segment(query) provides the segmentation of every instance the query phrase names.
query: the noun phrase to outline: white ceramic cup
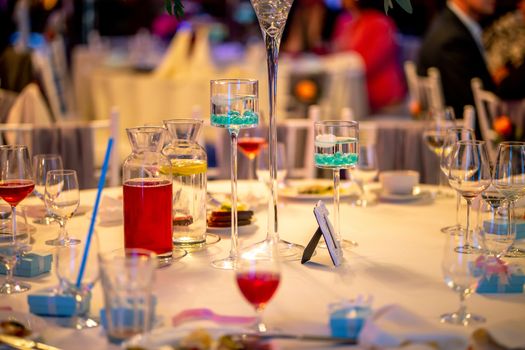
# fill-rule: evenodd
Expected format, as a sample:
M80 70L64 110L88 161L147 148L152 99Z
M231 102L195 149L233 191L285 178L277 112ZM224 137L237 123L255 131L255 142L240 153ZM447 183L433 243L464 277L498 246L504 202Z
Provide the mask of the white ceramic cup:
M399 194L397 195L409 194L413 192L415 186L419 185L419 172L410 170L395 170L393 171L387 171L379 173L379 180L382 186L383 192L390 194Z

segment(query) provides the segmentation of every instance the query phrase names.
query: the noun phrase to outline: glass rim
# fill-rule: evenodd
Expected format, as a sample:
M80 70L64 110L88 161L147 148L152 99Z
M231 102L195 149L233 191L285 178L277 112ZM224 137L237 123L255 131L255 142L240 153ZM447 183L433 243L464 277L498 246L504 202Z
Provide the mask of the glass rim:
M486 144L486 141L482 140L459 140L455 143L458 144L469 144L478 145L482 145Z
M42 154L37 154L33 155L33 159L40 158L44 159L55 158L61 158L61 155L57 153L40 153Z
M183 118L174 118L172 119L168 119L161 121L165 124L171 123L172 124L187 124L192 123L203 124L204 122L204 120L203 119Z
M358 121L338 120L324 120L322 121L318 121L314 122L315 127L316 126L337 126L342 127L359 126L359 122Z
M52 174L59 174L66 175L75 174L76 176L76 170L72 169L52 169L54 170L49 170L47 173L47 175Z
M4 149L9 150L13 150L28 149L28 146L26 145L16 144L14 145L0 145L0 150Z
M166 131L166 128L163 126L158 125L154 125L152 126L140 126L128 128L126 128L126 131L134 131L151 132Z
M103 253L98 253L99 257L102 262L111 262L116 259L123 260L128 260L128 257L133 259L138 258L136 260L145 262L150 261L157 262L157 254L150 250L142 248L124 248L122 249L117 249L109 252Z
M248 79L240 78L225 78L223 79L216 79L210 80L210 85L226 85L234 83L240 84L251 85L258 85L258 81L257 79L253 79L247 78Z
M455 126L457 127L450 127L446 128L446 130L447 132L457 130L465 131L469 131L474 132L474 129L465 127L459 127Z
M521 141L503 141L499 143L498 146L525 146L525 142Z

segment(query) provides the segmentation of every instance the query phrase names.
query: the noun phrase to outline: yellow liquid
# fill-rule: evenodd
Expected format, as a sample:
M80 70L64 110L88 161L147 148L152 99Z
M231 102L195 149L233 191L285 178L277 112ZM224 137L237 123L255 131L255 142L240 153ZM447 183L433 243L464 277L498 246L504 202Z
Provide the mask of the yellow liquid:
M189 176L204 173L206 173L207 169L207 165L205 161L201 160L172 160L171 172L173 176ZM169 170L164 167L160 170L164 173L169 173Z

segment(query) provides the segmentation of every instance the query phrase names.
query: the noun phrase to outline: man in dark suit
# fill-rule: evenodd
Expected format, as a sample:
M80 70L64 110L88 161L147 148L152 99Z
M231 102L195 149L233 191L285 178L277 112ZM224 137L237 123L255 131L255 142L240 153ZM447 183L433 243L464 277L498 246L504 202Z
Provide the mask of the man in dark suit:
M477 77L482 80L484 89L494 91L496 87L487 67L484 55L484 51L481 40L481 29L478 23L482 18L493 13L495 8L495 0L449 0L446 7L436 19L423 41L418 62L418 74L425 76L428 68L435 67L440 71L446 105L453 107L457 117L462 116L464 106L468 104L474 105L474 100L471 88L471 79Z

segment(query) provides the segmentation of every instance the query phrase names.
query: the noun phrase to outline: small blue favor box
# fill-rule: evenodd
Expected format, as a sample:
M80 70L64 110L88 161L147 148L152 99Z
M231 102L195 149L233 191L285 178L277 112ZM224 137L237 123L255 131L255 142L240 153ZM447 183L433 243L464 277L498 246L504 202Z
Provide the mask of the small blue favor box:
M77 304L74 296L69 294L57 294L54 289L44 289L28 295L28 299L29 309L31 313L42 316L47 316L66 317L73 316L76 312L77 307L84 308L89 308L91 296L90 294L87 296L82 304Z
M478 284L476 292L480 294L499 293L523 293L525 281L525 275L522 273L514 273L507 277L507 284L500 283L500 279L498 275L492 275L489 277L483 277Z
M30 253L23 256L17 264L14 270L14 275L20 277L35 277L48 272L51 270L52 258L52 254ZM0 274L5 274L6 270L4 265L0 265Z
M330 314L330 323L331 333L334 337L357 338L367 318L371 313L371 308L368 306L348 306L333 310Z

